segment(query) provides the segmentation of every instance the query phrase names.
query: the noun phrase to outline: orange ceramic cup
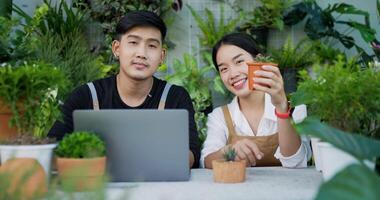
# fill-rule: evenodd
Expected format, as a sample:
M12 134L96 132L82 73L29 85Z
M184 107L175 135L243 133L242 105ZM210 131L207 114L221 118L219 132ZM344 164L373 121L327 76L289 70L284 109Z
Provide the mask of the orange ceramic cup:
M254 85L254 81L253 78L257 76L255 74L254 72L258 70L263 70L262 67L263 65L267 65L276 66L277 68L277 64L273 63L269 63L255 62L247 62L248 68L248 85L250 90L254 90L253 83Z

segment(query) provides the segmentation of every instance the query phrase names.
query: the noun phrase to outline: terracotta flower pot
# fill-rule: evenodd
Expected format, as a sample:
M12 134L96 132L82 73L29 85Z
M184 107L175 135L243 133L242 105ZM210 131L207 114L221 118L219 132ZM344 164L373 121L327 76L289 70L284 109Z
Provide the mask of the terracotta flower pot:
M97 158L78 159L72 158L57 158L57 162L56 164L59 178L63 186L76 191L92 190L98 188L103 184L104 178L106 162L106 157L99 157Z
M267 65L276 66L277 68L277 64L273 63L269 63L255 62L247 62L248 68L248 82L249 88L250 90L254 90L253 83L254 85L253 77L257 77L256 76L254 72L261 69L263 65Z
M212 165L213 169L214 181L220 183L238 183L243 182L245 181L246 173L246 162L245 160L237 161L228 161L228 162L224 160L213 160Z
M30 158L14 158L16 159L11 159L4 163L0 168L0 181L3 185L8 187L6 188L2 188L2 191L7 193L7 197L11 199L38 199L44 196L47 192L47 186L46 175L42 167L37 160Z
M8 106L0 99L0 140L6 140L11 138L17 136L17 129L14 127L9 127L9 120L10 120L12 116L12 112Z

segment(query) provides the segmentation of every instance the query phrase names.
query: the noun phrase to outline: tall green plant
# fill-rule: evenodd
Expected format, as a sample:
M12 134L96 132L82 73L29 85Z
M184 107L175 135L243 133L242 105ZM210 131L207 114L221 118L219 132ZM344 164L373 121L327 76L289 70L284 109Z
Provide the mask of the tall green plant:
M296 105L304 103L308 105L309 110L311 114L319 116L324 121L333 126L345 131L354 132L377 138L380 138L380 72L373 68L363 69L353 60L346 62L340 59L333 64L322 66L316 65L313 69L316 74L315 80L309 77L305 70L300 73L302 80L299 84L298 89L291 97L292 102Z
M9 107L12 113L12 117L10 121L11 126L15 126L20 134L32 135L37 138L44 138L54 122L60 115L59 104L58 105L57 95L62 92L67 84L64 74L56 68L42 63L30 64L32 63L24 63L23 65L16 67L8 65L0 67L0 99L5 105Z
M274 28L279 30L283 30L284 26L283 15L286 9L290 7L292 0L260 0L258 1L262 4L261 5L257 7L250 13L249 18L248 24L249 24L254 27L261 27Z
M200 137L201 141L204 141L206 134L206 127L207 117L204 112L208 107L212 105L212 99L211 95L210 86L214 86L214 89L218 91L223 92L223 85L218 79L214 79L212 73L215 73L215 70L213 66L207 66L199 67L194 57L188 54L183 54L183 61L175 59L172 66L173 72L165 76L165 79L169 82L176 85L183 86L189 93L192 100L195 111L195 119ZM210 60L211 56L208 54L206 59ZM159 70L164 71L166 68L162 68Z
M202 16L197 13L191 6L187 5L190 11L202 33L202 35L199 35L199 39L200 43L205 50L208 51L215 45L217 41L221 39L224 35L233 31L234 31L237 26L243 18L244 14L241 12L237 18L225 20L225 16L223 3L220 7L219 21L216 20L213 14L209 9L205 8L206 19L202 18Z
M82 11L77 9L73 9L65 0L59 0L59 3L53 4L51 0L43 0L44 3L42 7L46 7L47 11L46 15L43 16L43 20L36 24L37 26L36 32L41 35L45 35L49 32L60 36L65 39L70 33L75 32L84 32L84 28L89 19L89 17L86 11ZM17 6L13 4L13 10L20 16L25 20L26 24L33 24L33 18L27 14L27 13Z
M31 17L24 11L16 6L14 6L14 10L25 20L24 28L28 30L32 29L30 34L34 40L34 45L39 48L33 49L33 54L27 57L28 60L36 60L50 63L62 70L71 82L69 90L82 84L96 79L104 77L111 68L111 66L103 65L102 58L92 54L84 33L84 28L85 24L89 19L88 14L84 11L73 8L65 1L61 0L55 5L50 1L44 0L44 4L38 9L43 11L44 15L40 14L39 17Z
M280 49L270 51L274 60L278 65L278 67L283 69L286 68L290 68L301 69L311 65L314 60L314 54L312 51L313 47L309 41L305 40L303 40L297 44L295 46L293 43L291 39L292 38L288 38L284 44Z
M53 33L47 32L46 34L39 36L39 46L44 47L37 50L35 58L52 64L62 70L71 83L69 90L72 90L73 88L93 80L104 77L111 68L111 66L106 65L101 61L101 57L96 56L90 52L87 41L82 33L78 32L67 33L65 39Z
M39 48L37 44L38 41L35 37L35 32L38 28L38 25L42 22L48 11L48 6L45 4L37 8L34 15L29 17L29 22L23 25L22 28L16 26L21 23L21 19L9 19L4 17L0 17L0 63L8 62L15 63L21 63L34 55L35 51Z

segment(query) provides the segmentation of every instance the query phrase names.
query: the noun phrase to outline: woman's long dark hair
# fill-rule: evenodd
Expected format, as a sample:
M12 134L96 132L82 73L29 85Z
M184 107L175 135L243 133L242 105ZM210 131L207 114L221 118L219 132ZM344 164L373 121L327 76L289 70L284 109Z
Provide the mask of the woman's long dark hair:
M252 55L253 59L257 54L261 53L261 51L253 38L249 35L245 33L232 33L226 35L215 44L212 51L212 55L213 63L217 70L218 71L219 70L216 61L216 55L219 49L222 45L233 45L243 49Z

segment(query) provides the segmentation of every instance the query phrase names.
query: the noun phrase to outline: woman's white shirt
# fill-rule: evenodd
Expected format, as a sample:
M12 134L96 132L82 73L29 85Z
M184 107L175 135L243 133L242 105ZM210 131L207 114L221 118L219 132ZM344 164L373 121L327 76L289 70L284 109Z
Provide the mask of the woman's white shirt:
M207 128L207 136L202 148L200 164L204 168L204 158L208 155L219 150L227 144L228 138L228 130L221 106L213 110L213 112L208 115ZM307 162L311 156L310 142L308 137L302 136L302 142L297 152L293 155L286 157L281 154L280 147L278 147L274 156L279 159L283 167L298 168L307 167ZM256 136L266 136L274 134L278 132L278 126L277 117L274 113L275 108L271 102L271 98L269 94L265 94L265 104L264 113L259 123ZM236 133L242 136L255 136L247 120L239 108L237 97L235 97L228 106ZM293 121L296 123L302 122L307 116L306 105L300 105L296 106L292 114Z

